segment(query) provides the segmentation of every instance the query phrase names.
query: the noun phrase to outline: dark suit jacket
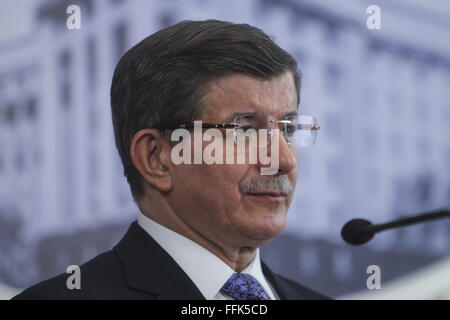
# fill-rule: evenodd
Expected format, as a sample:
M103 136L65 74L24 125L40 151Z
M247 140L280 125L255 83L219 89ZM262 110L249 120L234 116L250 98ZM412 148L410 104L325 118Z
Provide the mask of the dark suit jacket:
M22 292L12 299L154 299L177 300L206 299L191 280L171 257L135 221L130 227L123 239L110 251L103 253L81 266L81 289L68 290L66 282L70 274L63 274L42 282ZM272 285L281 299L326 299L326 297L292 281L273 273L263 262L262 269L265 276Z

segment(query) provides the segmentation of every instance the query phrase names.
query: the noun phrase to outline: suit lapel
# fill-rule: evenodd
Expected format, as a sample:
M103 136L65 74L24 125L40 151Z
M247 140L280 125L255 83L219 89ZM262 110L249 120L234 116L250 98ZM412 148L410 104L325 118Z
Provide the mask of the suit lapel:
M306 298L300 294L291 286L287 285L285 281L272 272L266 264L262 260L261 262L262 270L266 278L270 283L273 287L281 300L300 300Z
M159 299L169 300L206 299L191 280L171 257L141 227L134 221L124 237L114 248L121 261L124 270L126 285L131 288L144 291L154 295Z
M293 281L282 277L272 272L268 267L268 266L261 261L262 268L263 272L266 277L270 282L276 291L279 296L281 300L326 300L331 299L323 295Z

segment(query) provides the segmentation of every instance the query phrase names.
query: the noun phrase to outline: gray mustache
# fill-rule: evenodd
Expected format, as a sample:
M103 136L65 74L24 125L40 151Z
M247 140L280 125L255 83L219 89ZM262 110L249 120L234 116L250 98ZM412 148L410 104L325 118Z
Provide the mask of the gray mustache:
M286 175L280 176L261 176L255 179L242 181L240 185L240 191L244 193L267 192L271 191L282 192L289 194L293 191L292 185Z

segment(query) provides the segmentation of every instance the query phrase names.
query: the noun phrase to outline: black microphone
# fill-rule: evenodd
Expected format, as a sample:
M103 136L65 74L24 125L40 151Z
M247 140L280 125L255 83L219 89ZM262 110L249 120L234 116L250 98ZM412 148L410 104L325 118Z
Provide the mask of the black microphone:
M345 224L341 231L341 237L348 243L354 245L361 245L371 240L376 233L389 229L405 226L429 220L445 218L450 218L450 209L440 209L413 216L402 218L388 223L373 225L370 221L362 219L355 219L351 220Z

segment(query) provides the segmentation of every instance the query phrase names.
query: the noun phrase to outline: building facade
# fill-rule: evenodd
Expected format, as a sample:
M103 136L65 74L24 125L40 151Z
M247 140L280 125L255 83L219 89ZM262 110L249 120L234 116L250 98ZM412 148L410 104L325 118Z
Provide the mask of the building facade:
M319 272L322 265L332 271L335 277L350 281L355 254L341 246L340 229L347 220L358 216L380 223L401 216L450 205L450 60L450 47L435 37L434 41L425 41L427 31L448 33L450 25L431 19L421 20L414 36L404 38L401 27L417 20L414 12L404 6L382 6L388 21L401 20L402 24L387 24L391 32L366 29L365 2L349 1L339 9L333 2L295 1L180 1L61 0L57 1L40 1L36 8L36 29L26 38L0 48L0 215L21 217L20 236L27 244L51 235L73 234L97 226L112 224L125 225L136 216L137 208L132 199L115 146L109 104L109 91L114 67L125 51L151 33L181 20L214 18L255 25L274 37L277 43L297 58L303 77L300 113L315 115L321 125L317 143L312 149L300 150L299 179L285 234L311 240L323 240L336 248L326 260L315 246L305 248L299 255L298 262L304 272ZM405 251L412 254L440 257L450 252L449 224L433 223L385 234L368 246L370 250L384 252ZM66 7L75 3L81 7L81 30L68 30Z

